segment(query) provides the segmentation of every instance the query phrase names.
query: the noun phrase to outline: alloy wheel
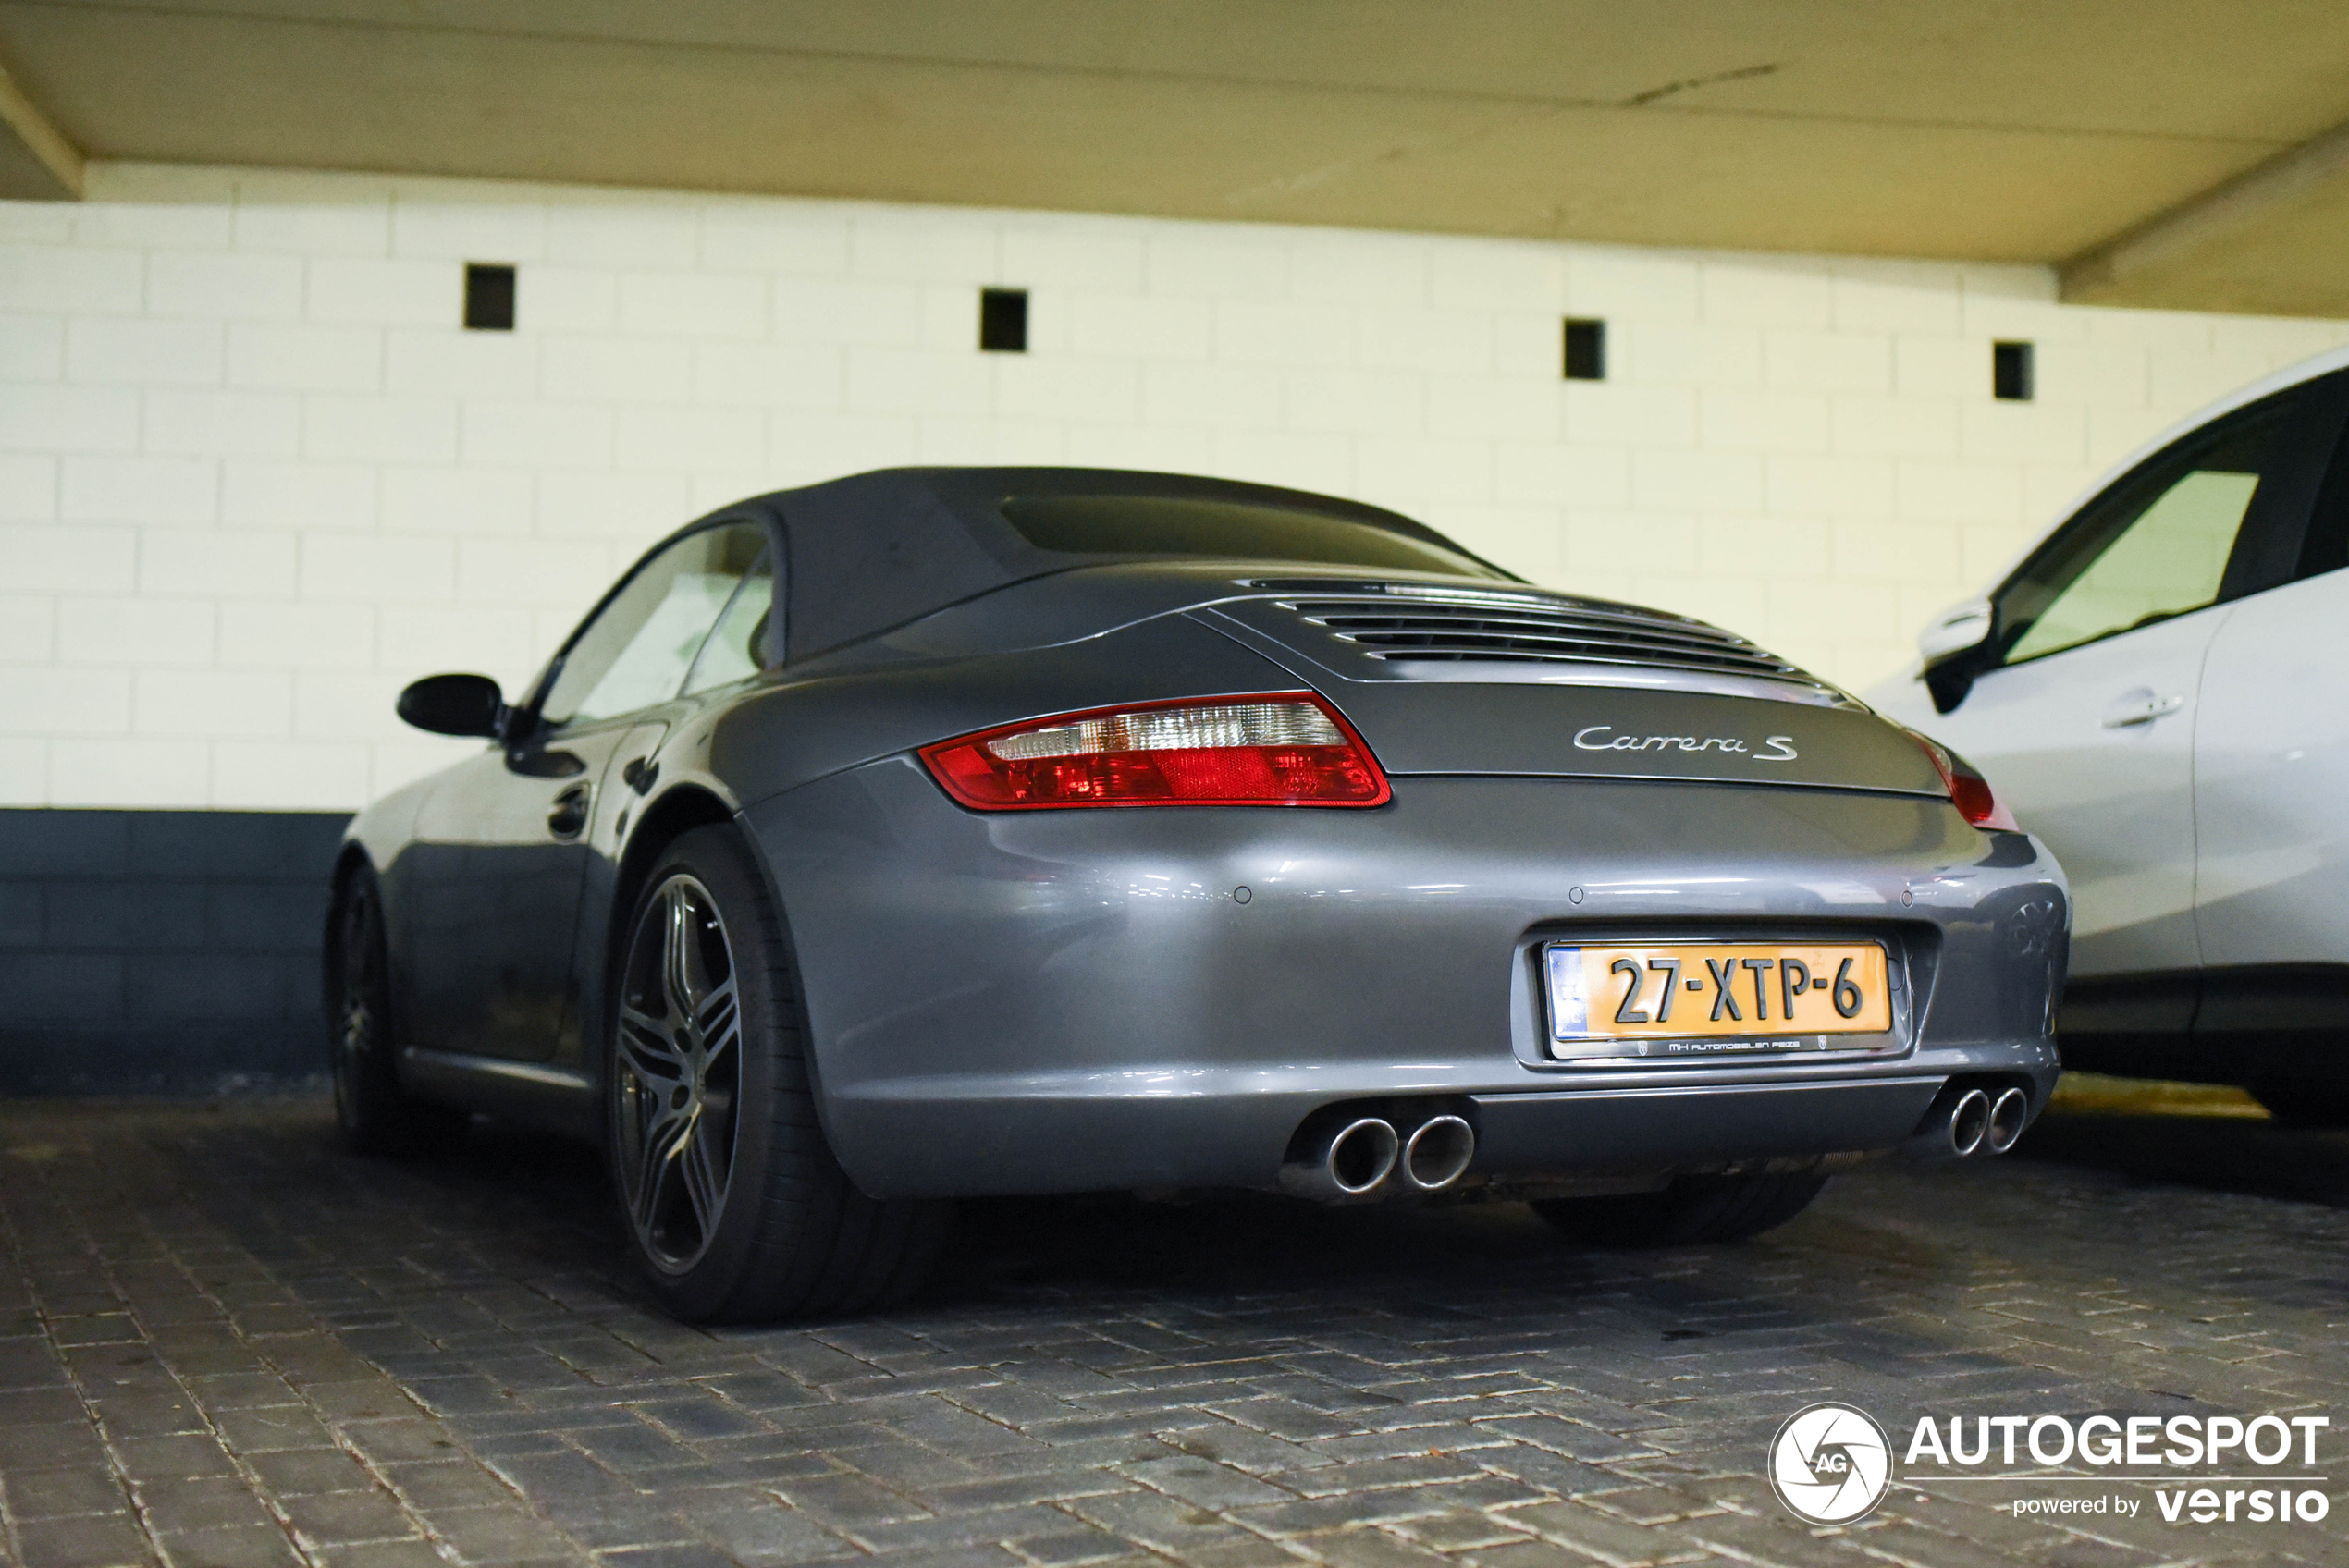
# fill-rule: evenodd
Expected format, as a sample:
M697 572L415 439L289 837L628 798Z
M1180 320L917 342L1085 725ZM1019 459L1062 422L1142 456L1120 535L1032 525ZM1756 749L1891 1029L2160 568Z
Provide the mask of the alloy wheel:
M665 879L646 905L628 948L617 1022L614 1068L615 1147L623 1203L644 1255L665 1272L683 1273L705 1255L722 1218L732 1172L742 1070L741 1023L733 954L713 896L698 879L682 871Z

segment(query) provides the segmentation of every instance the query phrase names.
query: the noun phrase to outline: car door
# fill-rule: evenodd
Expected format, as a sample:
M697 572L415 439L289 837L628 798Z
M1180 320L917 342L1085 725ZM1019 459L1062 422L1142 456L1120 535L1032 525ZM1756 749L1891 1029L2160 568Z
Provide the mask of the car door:
M609 850L622 770L657 748L666 717L715 621L769 545L765 523L741 520L697 531L661 548L641 562L565 643L505 743L443 777L418 812L411 888L413 914L409 1044L427 1049L535 1061L553 1056L570 1010L580 902L591 865Z
M2340 1028L2344 987L2319 975L2281 975L2274 966L2349 964L2349 900L2341 893L2349 864L2349 453L2336 438L2333 460L2296 552L2290 579L2244 600L2213 641L2206 663L2195 746L2197 843L2196 926L2205 964L2215 974L2206 1005L2213 1033L2268 1024L2292 1026L2275 1009L2296 997L2317 1006L2327 1027Z
M2131 1029L2183 1028L2194 1006L2193 973L2202 962L2195 912L2196 836L2195 741L2205 658L2245 591L2269 570L2280 541L2298 536L2324 453L2308 450L2318 395L2302 386L2217 420L2142 463L2064 525L1995 594L1988 656L1960 705L1933 723L1933 732L1982 768L2025 828L2040 835L2065 866L2074 896L2072 974L2080 977L2173 973L2179 984L2138 991L2132 1004L2173 1016L2133 1016Z
M631 912L614 910L620 858L631 808L659 789L660 749L670 731L704 704L721 701L732 688L781 663L776 552L769 551L741 581L694 661L676 701L635 715L615 753L618 779L607 792L590 831L597 852L590 858L573 947L572 997L553 1059L574 1067L587 1065L588 1021L603 1017L608 951L605 939L616 921Z

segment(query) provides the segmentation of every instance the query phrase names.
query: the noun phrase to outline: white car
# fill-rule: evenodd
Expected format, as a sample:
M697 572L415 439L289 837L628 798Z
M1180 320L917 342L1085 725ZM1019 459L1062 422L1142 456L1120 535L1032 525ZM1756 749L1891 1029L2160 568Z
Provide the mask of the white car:
M1986 595L1945 611L1920 636L1921 668L1867 694L1878 710L1929 734L1981 768L2023 828L2039 836L2067 869L2075 900L2071 974L2059 1024L2065 1065L2129 1075L2243 1084L2284 1120L2349 1125L2349 350L2271 376L2162 435L2109 473Z

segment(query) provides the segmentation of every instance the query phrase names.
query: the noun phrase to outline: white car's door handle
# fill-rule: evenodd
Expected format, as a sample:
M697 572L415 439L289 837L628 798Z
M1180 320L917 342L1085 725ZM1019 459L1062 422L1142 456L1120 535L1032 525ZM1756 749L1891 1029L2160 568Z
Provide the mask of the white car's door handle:
M2141 725L2179 711L2184 704L2184 696L2177 694L2157 697L2147 692L2132 692L2116 701L2108 710L2102 720L2103 728L2115 729Z

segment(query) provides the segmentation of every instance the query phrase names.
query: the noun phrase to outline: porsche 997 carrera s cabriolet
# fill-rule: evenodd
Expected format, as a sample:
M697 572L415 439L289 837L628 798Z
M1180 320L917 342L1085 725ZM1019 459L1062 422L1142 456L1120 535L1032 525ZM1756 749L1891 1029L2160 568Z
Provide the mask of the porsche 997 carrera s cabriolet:
M1698 620L1534 588L1409 519L1354 502L1218 480L1084 470L941 469L876 472L744 501L687 526L637 562L513 700L484 676L433 676L400 695L410 723L488 742L480 753L388 795L355 819L335 876L326 980L339 1119L362 1149L414 1147L483 1111L602 1141L633 1251L665 1305L696 1321L846 1313L902 1296L919 1281L955 1196L1259 1189L1333 1202L1523 1200L1568 1234L1597 1243L1731 1241L1792 1218L1837 1169L1883 1150L1957 1158L2010 1147L2054 1084L2049 1011L2065 969L2069 905L2061 873L1962 760L1748 642Z

